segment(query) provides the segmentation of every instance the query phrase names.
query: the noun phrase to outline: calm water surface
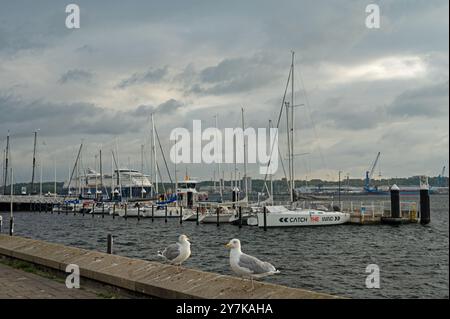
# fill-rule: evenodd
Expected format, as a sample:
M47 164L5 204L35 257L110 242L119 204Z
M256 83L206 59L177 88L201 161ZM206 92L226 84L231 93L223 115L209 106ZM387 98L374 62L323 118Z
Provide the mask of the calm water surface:
M362 226L349 225L268 229L266 233L257 227L241 227L221 224L219 228L214 224L198 225L194 222L184 222L181 226L178 220L172 219L165 223L163 219L140 219L129 219L95 216L90 216L41 213L15 213L15 234L22 236L84 248L105 251L107 233L115 235L115 254L149 260L156 260L155 254L158 250L175 241L180 233L186 233L192 240L192 257L185 263L186 267L232 275L228 261L228 252L223 245L231 238L241 238L243 251L270 262L281 270L280 274L264 279L269 282L356 298L449 298L449 196L436 195L431 197L432 212L430 225L424 226L416 224L397 226L382 225ZM365 285L366 276L365 269L368 264L378 264L381 274L381 289L367 289ZM3 212L3 233L7 232L10 214ZM386 200L375 196L369 200ZM368 199L357 197L357 201Z

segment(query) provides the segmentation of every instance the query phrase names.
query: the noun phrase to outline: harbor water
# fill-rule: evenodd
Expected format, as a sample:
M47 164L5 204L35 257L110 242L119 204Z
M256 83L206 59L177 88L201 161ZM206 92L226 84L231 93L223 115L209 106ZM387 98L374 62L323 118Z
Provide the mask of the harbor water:
M348 225L313 227L275 228L264 231L257 227L244 226L240 230L237 226L222 224L218 227L214 224L200 225L186 221L180 225L178 219L169 219L166 224L163 219L128 219L85 215L27 212L15 212L15 235L89 249L106 251L108 233L114 234L114 254L157 261L156 252L176 240L180 233L187 234L191 239L192 256L183 266L202 270L231 275L227 251L224 245L230 238L240 238L244 251L274 264L282 273L262 280L269 282L354 298L449 298L449 195L432 195L431 200L431 221L430 225L408 224L399 226L381 225L368 225L364 226ZM370 264L377 264L380 270L380 288L367 288L365 283L368 275L365 268ZM389 200L380 196L363 197L356 196L342 200L367 201ZM8 233L9 212L1 212L3 219L3 233ZM419 200L413 196L410 200Z

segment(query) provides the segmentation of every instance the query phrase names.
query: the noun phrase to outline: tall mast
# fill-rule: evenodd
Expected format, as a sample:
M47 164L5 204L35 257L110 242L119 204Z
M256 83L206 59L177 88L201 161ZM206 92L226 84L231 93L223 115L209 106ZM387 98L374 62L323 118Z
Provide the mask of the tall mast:
M295 183L294 162L294 106L295 108L294 99L294 56L295 52L293 50L292 53L292 62L291 67L292 71L291 78L291 106L291 138L290 140L291 144L291 152L290 150L291 156L291 199L292 203L294 201Z
M5 157L5 169L4 180L3 195L6 195L6 191L8 172L9 154L9 142L10 138L9 131L8 131L6 148Z
M129 197L131 200L132 196L132 183L131 170L130 157L128 157L128 161L129 173Z
M245 196L247 203L248 201L248 187L247 168L247 156L246 143L245 136L244 132L245 132L244 112L244 108L242 106L241 111L242 128L243 132L243 141L244 161L244 169L245 189Z
M100 194L102 197L103 200L102 190L103 192L103 175L102 158L102 152L100 147L99 154L99 162L100 178Z
M39 197L43 196L42 195L42 182L43 166L42 159L40 159L40 176L39 191Z
M292 89L291 96L291 146L292 166L291 165L292 173L292 201L294 200L295 184L294 160L294 155L295 157L294 150L294 106L295 108L294 99L294 57L295 53L296 52L292 51L292 77L291 82L292 86L291 91Z
M34 180L35 174L36 158L36 154L37 136L37 131L35 131L34 134L34 143L33 152L32 167L32 171L31 186L30 193L34 193Z
M152 147L153 153L154 171L154 175L155 189L157 194L159 193L158 186L158 174L157 170L158 170L157 164L156 151L156 140L155 133L154 116L152 112L151 116L152 126Z
M144 146L145 145L141 144L141 198L145 197L144 196L144 191L143 193L144 187L143 189L144 179Z
M57 194L56 190L57 186L56 188L56 178L57 180L56 175L56 158L54 158L54 196L56 199L56 192Z
M223 190L224 176L222 176L222 181L220 178L221 165L220 164L221 160L219 160L217 164L218 164L219 183L219 189L221 201L223 201ZM216 153L218 150L218 138L217 134L218 126L218 116L217 114L213 117L215 117L216 137Z

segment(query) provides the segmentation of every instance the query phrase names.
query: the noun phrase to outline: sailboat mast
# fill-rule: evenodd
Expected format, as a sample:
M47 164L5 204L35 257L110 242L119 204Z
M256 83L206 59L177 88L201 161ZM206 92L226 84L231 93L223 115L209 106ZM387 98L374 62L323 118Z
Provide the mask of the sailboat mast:
M103 200L102 190L103 192L103 175L102 158L102 151L100 147L99 154L99 162L100 178L100 195L102 198Z
M154 169L154 173L155 189L157 194L159 193L158 186L158 174L157 170L158 170L157 166L156 149L155 129L154 120L154 116L152 112L151 116L152 126L152 147L153 153Z
M248 201L248 187L247 168L247 152L246 148L245 131L244 113L244 109L242 106L241 111L241 118L243 134L243 141L244 161L244 170L245 190L245 196L247 203Z
M6 191L8 174L9 153L9 144L10 136L9 131L8 131L6 147L5 156L5 169L4 180L3 195L6 195Z
M224 177L222 177L222 180L220 179L221 165L220 166L221 159L220 159L217 164L218 164L219 185L219 190L221 201L223 201L223 189ZM218 138L217 134L218 128L218 116L217 114L213 117L215 117L216 137L216 152L218 152Z
M291 110L291 140L290 138L291 146L291 152L290 150L291 156L291 199L292 203L294 201L295 183L294 162L294 110L295 106L294 101L294 56L295 52L293 50L292 53L292 62L291 67L292 71L291 78L291 106L290 104Z
M33 152L32 167L32 171L31 186L30 193L34 193L34 179L35 175L36 157L36 153L37 135L37 131L35 131L34 134L34 143Z
M144 196L144 191L143 193L144 187L143 189L144 179L144 158L143 160L144 154L144 146L145 145L141 144L141 176L141 198L145 197Z

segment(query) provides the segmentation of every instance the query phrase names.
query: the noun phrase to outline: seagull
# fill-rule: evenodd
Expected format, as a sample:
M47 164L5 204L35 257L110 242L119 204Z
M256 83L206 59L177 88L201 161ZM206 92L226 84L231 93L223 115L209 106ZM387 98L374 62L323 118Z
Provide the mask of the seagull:
M230 249L230 264L231 268L235 273L243 278L247 277L251 279L252 287L251 292L254 288L253 278L261 278L266 276L276 274L280 272L271 264L267 262L264 262L254 257L241 252L241 244L239 239L232 239L225 246Z
M178 243L172 244L167 247L162 251L158 251L158 256L161 257L172 264L179 267L186 260L190 257L191 252L189 238L183 234L178 237Z

